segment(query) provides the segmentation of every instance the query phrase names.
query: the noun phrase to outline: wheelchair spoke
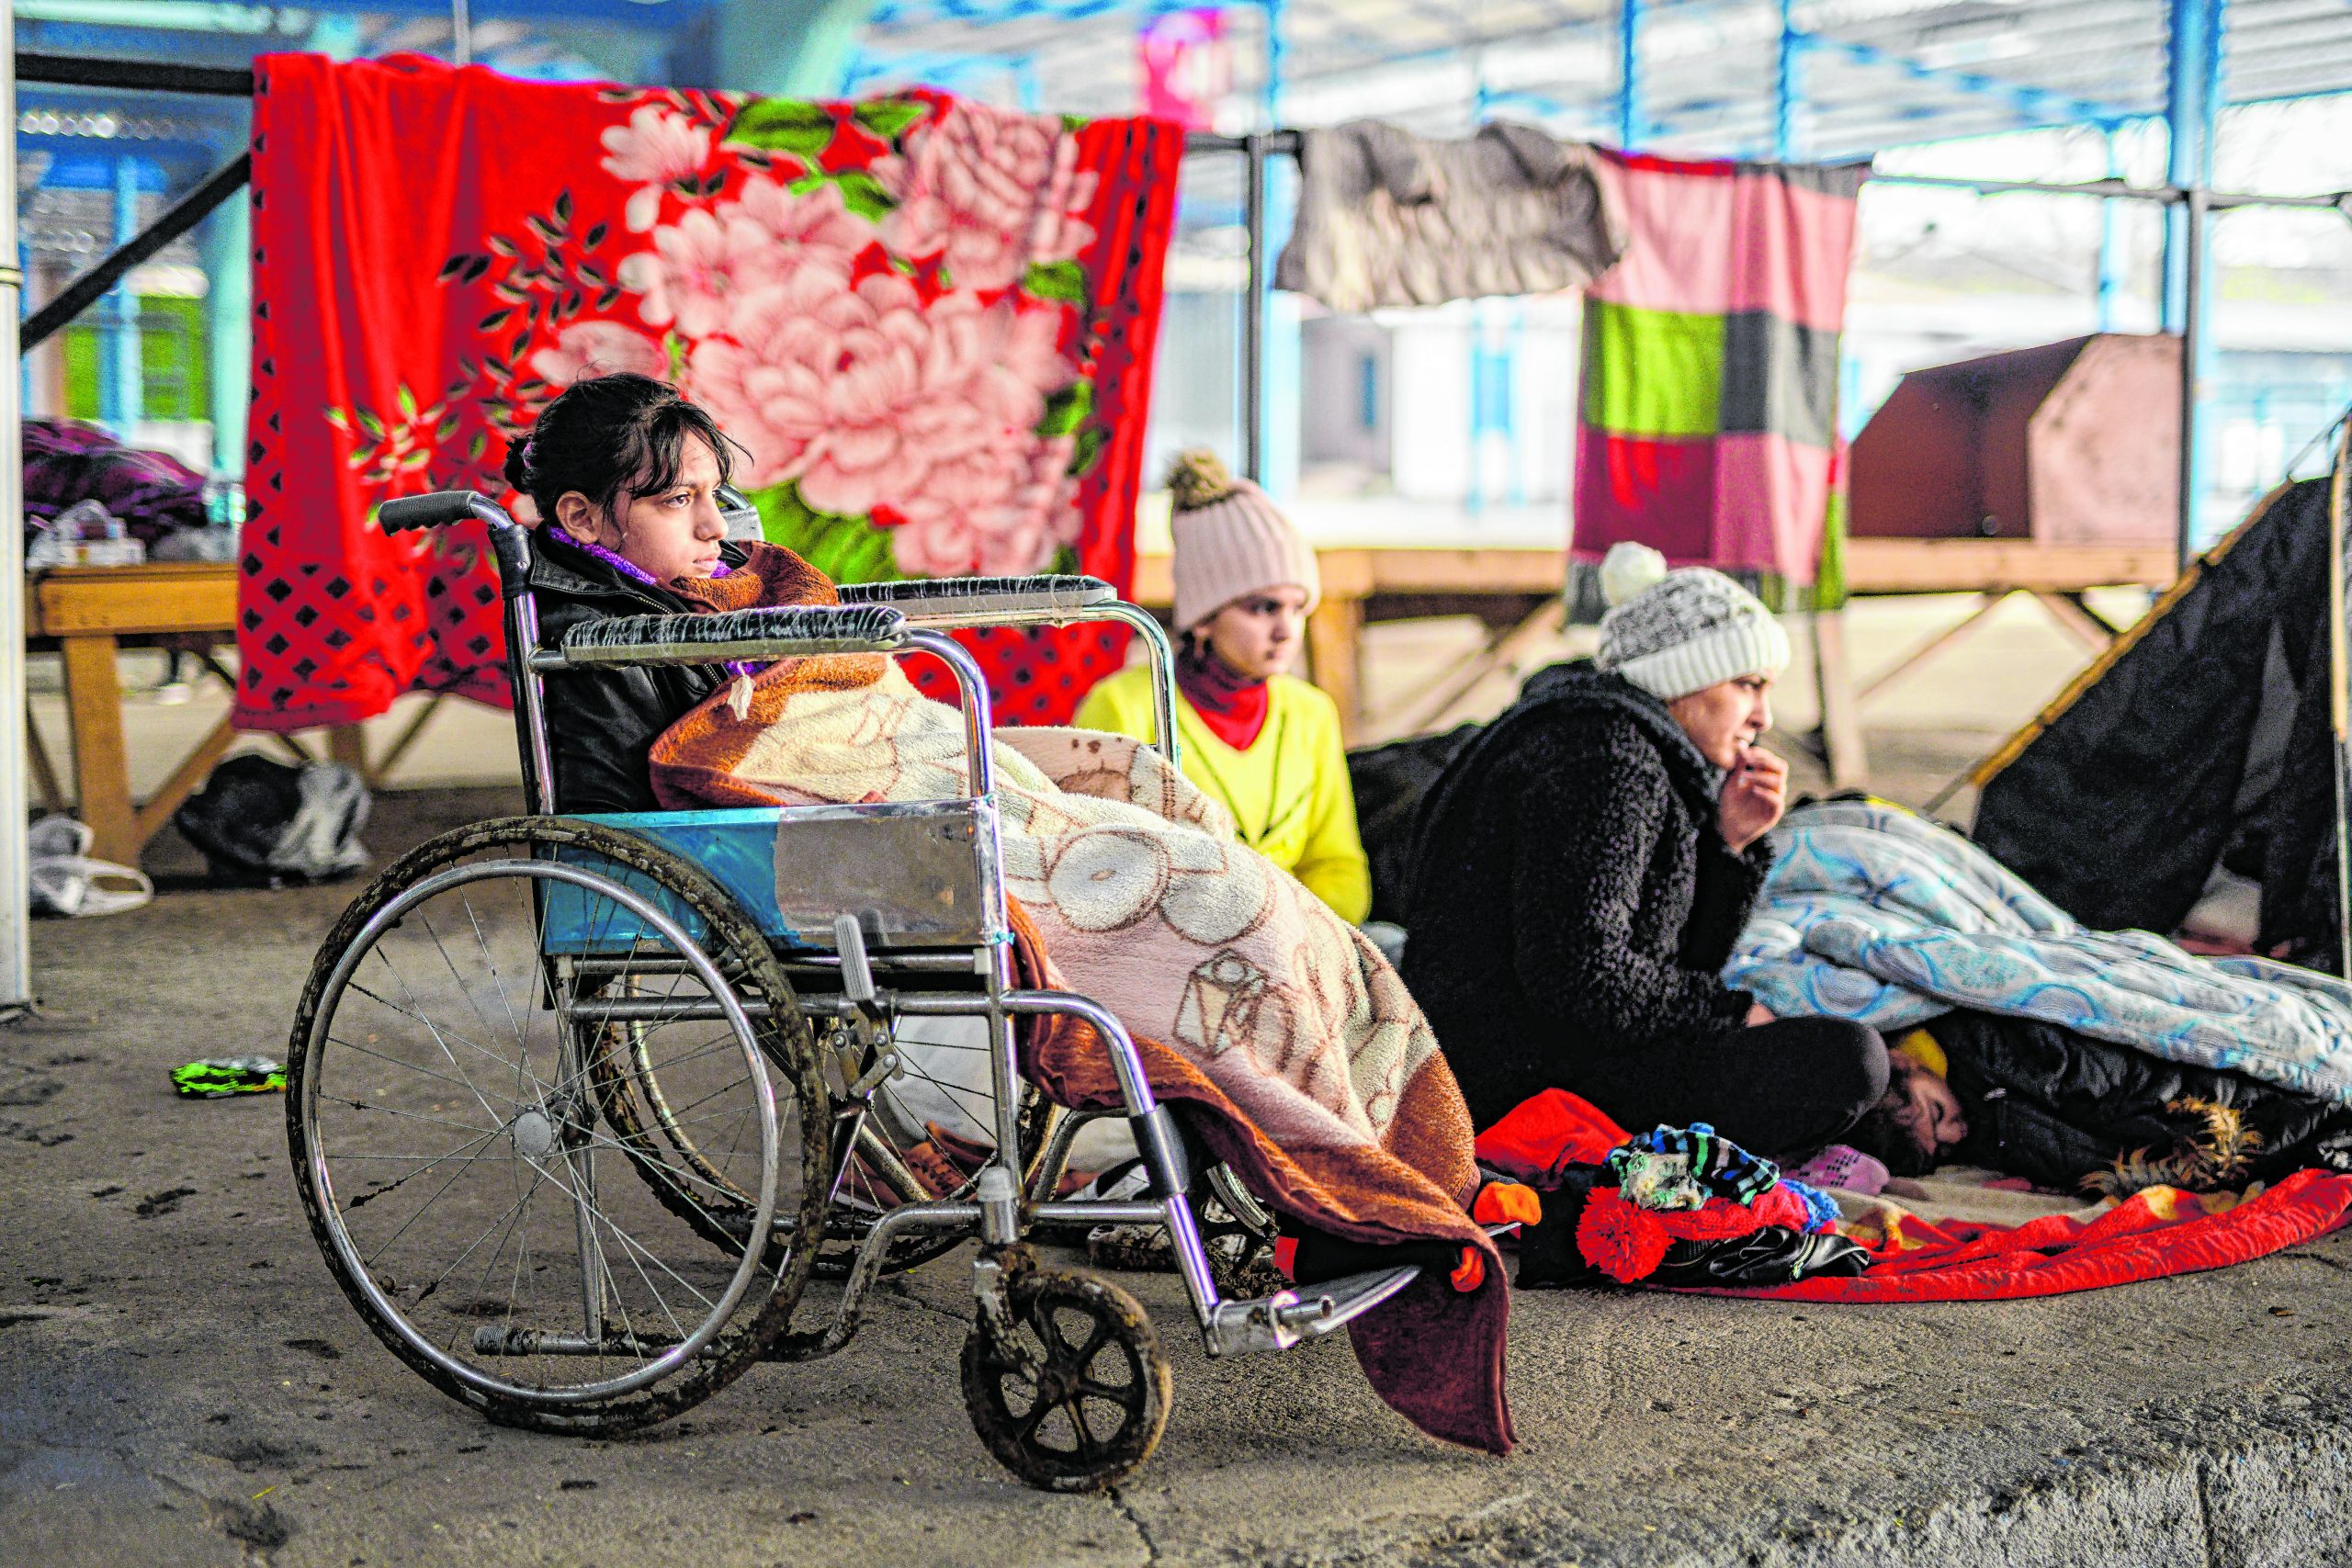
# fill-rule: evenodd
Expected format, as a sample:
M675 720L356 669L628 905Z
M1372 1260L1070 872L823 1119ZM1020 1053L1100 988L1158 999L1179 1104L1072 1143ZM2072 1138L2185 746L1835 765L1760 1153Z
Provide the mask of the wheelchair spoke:
M469 897L461 899L484 964L491 973L492 982L515 1037L518 1048L516 1094L520 1099L526 1073L529 1044L525 1023L515 1012L494 954Z
M487 1132L476 1125L458 1122L420 1112L376 1102L365 1102L321 1091L320 1099L367 1113L395 1116L415 1120L461 1132L487 1136L493 1135L500 1128L491 1129Z
M417 1299L420 1303L436 1293L448 1278L459 1269L492 1233L505 1227L485 1267L485 1277L489 1268L494 1266L497 1256L503 1248L505 1240L538 1183L535 1181L505 1213L501 1214L419 1294Z
M786 1202L781 1160L829 1143L822 1080L787 977L752 922L717 894L706 872L660 845L594 823L536 817L455 830L404 858L337 926L347 947L322 956L298 1041L297 1170L330 1264L395 1352L440 1387L499 1418L554 1430L617 1430L696 1400L745 1370L788 1316L808 1276L823 1198L796 1169ZM726 1012L734 998L776 1005L774 1017ZM800 1133L780 1140L775 1118L787 1112Z
M371 1269L392 1246L398 1242L467 1172L468 1167L461 1165L454 1170L441 1187L406 1219L364 1259Z
M356 1210L386 1195L411 1180L453 1159L466 1167L481 1160L500 1157L470 1152L496 1136L497 1132L492 1132L436 1157L398 1155L340 1155L332 1156L334 1164L360 1161L423 1161L418 1168L383 1185L355 1195L345 1206L351 1210Z
M339 1036L329 1034L326 1039L332 1044L367 1055L410 1072L447 1084L463 1090L470 1091L470 1086L461 1079L406 1062Z
M435 1023L414 1007L404 1008L368 988L354 976L349 988L393 1012L401 1014L422 1025L434 1040L464 1086L494 1118L496 1114L447 1043L449 1038L456 1038L461 1043L503 1066L513 1067L518 1065ZM407 989L407 983L379 946L375 953Z
M642 1257L707 1308L716 1304L667 1264L635 1241L603 1212L593 1200L587 1200L551 1171L539 1167L542 1178L573 1201L585 1207L593 1224L600 1220L609 1227L627 1253Z

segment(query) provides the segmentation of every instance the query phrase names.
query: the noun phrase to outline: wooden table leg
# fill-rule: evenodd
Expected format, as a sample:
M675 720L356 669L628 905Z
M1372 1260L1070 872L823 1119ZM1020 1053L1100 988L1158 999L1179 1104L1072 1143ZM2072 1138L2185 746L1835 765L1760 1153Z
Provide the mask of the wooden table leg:
M365 732L362 726L355 724L332 727L328 731L329 760L351 768L365 780L368 773Z
M166 825L180 805L202 784L237 737L232 716L224 716L189 755L184 759L144 807L137 809L134 820L139 844L142 847Z
M131 800L115 637L100 634L61 637L79 816L93 831L92 855L134 866L139 861L140 840Z
M1361 598L1327 594L1306 623L1310 677L1336 704L1340 718L1343 744L1352 742L1362 727L1360 687L1360 647L1364 608Z
M28 707L26 716L26 728L28 760L36 786L41 791L43 807L51 811L64 812L70 808L70 804L45 742Z
M1868 763L1848 660L1842 609L1815 613L1812 623L1823 747L1833 789L1860 788L1867 783Z
M2077 640L2086 650L2095 656L2106 653L2119 634L2087 609L2066 595L2036 592L2033 596L2055 623Z

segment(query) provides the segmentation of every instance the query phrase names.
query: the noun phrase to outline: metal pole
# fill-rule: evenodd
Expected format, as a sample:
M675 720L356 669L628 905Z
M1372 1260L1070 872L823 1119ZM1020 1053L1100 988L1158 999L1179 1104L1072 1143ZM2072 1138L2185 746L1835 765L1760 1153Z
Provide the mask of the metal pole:
M1242 139L1246 163L1245 213L1247 260L1242 331L1243 363L1242 413L1242 446L1244 475L1255 483L1262 479L1263 451L1262 389L1267 268L1264 254L1266 240L1266 136L1254 132Z
M2182 254L2187 268L2182 314L2178 470L2179 491L2177 548L2178 569L2185 573L2196 555L2196 534L2202 480L2199 446L2206 296L2204 253L2207 222L2206 192L2192 187L2186 199Z
M28 815L26 766L28 713L24 661L26 583L22 557L21 376L10 375L0 391L0 833L7 836L0 845L0 1016L33 1001L28 947L29 896L25 832ZM0 164L0 348L9 365L17 362L17 333L21 308L22 278L17 267L17 164L13 155ZM13 128L17 118L12 17L0 20L0 124Z
M1773 157L1783 164L1793 159L1796 138L1794 119L1801 94L1796 78L1804 39L1794 26L1793 11L1794 0L1780 0L1778 38L1775 62Z
M2345 592L2346 588L2344 558L2347 484L2352 484L2352 409L2346 409L2330 480L2328 504L2329 530L2330 704L2334 747L2335 813L2335 826L2339 975L2352 979L2352 834L2346 834L2352 824L2352 784L2346 777L2352 771L2352 700L2347 699L2347 645Z
M1618 20L1620 89L1618 107L1618 139L1622 149L1634 150L1645 138L1640 98L1639 62L1639 27L1642 0L1620 0Z
M142 416L143 373L137 297L130 288L127 268L107 296L100 330L99 367L99 422L127 445L135 445L136 423ZM119 252L139 235L139 163L129 154L118 154L113 161L113 244Z

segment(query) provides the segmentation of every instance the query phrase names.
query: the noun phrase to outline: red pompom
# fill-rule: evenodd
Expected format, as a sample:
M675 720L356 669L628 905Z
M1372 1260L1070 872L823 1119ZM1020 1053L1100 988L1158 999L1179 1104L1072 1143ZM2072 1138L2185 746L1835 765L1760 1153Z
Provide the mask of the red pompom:
M1577 1223L1577 1236L1578 1250L1587 1262L1618 1283L1633 1284L1649 1276L1664 1259L1671 1240L1657 1216L1626 1201L1615 1188L1592 1190Z
M1659 1213L1656 1218L1664 1233L1676 1240L1715 1241L1746 1235L1760 1228L1765 1222L1757 1210L1722 1198L1710 1198L1700 1210Z

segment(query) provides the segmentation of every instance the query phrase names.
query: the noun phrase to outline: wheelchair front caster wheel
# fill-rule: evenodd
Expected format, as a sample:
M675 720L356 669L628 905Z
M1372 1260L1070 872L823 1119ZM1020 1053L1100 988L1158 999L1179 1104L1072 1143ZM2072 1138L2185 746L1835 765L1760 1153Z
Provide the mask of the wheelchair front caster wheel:
M1143 1308L1125 1292L1098 1277L1031 1267L1010 1275L1005 1285L1007 1314L1016 1345L1004 1345L983 1325L976 1325L966 1338L961 1359L962 1387L975 1429L990 1454L1024 1482L1040 1489L1070 1494L1111 1487L1140 1466L1153 1451L1165 1427L1171 1397L1171 1371Z

